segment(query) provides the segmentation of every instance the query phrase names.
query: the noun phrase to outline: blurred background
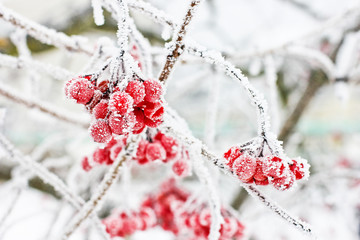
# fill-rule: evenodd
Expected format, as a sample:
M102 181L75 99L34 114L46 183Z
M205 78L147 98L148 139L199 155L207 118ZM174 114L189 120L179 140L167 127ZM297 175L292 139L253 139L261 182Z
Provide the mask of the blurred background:
M286 154L291 157L301 156L311 163L311 175L309 180L298 184L295 190L281 192L265 187L260 188L291 213L311 224L319 239L352 240L360 239L360 45L360 3L354 0L207 0L200 7L187 36L210 49L222 52L225 58L240 68L258 90L263 93L269 105L272 129L283 142ZM199 59L184 54L167 84L165 99L187 122L194 135L204 141L210 149L220 155L231 146L249 140L257 135L256 111L239 83L232 80L220 70ZM88 199L105 172L105 167L89 173L82 171L80 164L82 157L92 152L96 147L86 130L58 120L35 109L28 108L12 101L0 94L0 129L24 154L36 159L64 180L84 198ZM52 239L59 233L74 210L56 194L53 188L30 174L28 182L20 184L17 176L29 173L13 162L0 147L0 220L13 207L11 214L0 224L0 239ZM26 55L19 34L12 25L0 19L0 83L28 99L44 102L73 117L90 122L90 118L83 107L65 99L62 87L67 79L57 79L25 64L11 67L3 55L17 57ZM70 35L79 35L86 38L90 46L95 46L100 38L105 36L116 42L117 25L108 12L104 12L106 20L104 26L95 26L90 0L71 1L67 0L1 0L1 4L31 20ZM246 228L245 239L259 240L274 239L308 239L304 235L253 199L238 185L236 180L221 174L216 168L209 165L217 184L218 193L224 203L238 209L240 218ZM75 74L81 74L89 60L87 55L58 49L40 42L31 37L26 37L26 43L30 51L26 57L48 64L59 66ZM154 76L158 75L166 58L165 44L169 41L170 29L154 22L148 17L136 11L131 11L131 15L140 31L152 45ZM130 204L136 206L144 193L150 191L164 179L163 173L169 177L168 166L151 165L143 167L133 166L132 171L132 189L127 198L134 199ZM150 0L151 4L164 11L175 20L180 22L188 4L182 0ZM110 210L123 202L121 183L113 191L100 213L105 216ZM156 229L133 235L128 239L175 239L171 234ZM191 189L198 190L203 188L194 175L183 180L184 185ZM91 230L81 229L71 239L96 239Z

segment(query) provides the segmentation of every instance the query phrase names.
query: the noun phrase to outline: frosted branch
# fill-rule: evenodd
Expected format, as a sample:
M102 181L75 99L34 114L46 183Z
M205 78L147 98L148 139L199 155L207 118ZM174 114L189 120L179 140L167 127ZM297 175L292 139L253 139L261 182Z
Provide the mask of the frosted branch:
M188 26L192 19L194 14L202 0L193 0L190 5L188 9L182 24L181 25L175 33L173 37L173 39L170 45L172 49L170 49L171 52L167 55L167 59L163 68L160 74L159 79L160 82L166 82L176 62L179 58L182 53L183 53L184 41L185 36L188 28Z
M33 160L26 156L24 156L17 150L15 148L7 139L4 135L0 133L0 144L10 157L17 162L26 169L30 170L32 172L40 178L46 183L50 184L54 189L64 197L64 199L74 206L76 209L80 209L84 204L84 200L78 196L67 186L65 184L59 177L54 174L50 172L44 167L38 163L33 161ZM100 221L95 215L91 215L93 222L100 232L104 239L108 240L109 238L107 233L106 233L104 228Z
M70 37L65 34L61 32L58 32L53 29L48 28L25 18L0 4L0 18L10 23L16 27L25 30L29 35L45 44L52 45L60 48L64 48L70 51L81 52L86 54L91 55L92 53L91 49L85 46L82 41L80 41L79 37Z
M127 144L124 150L118 156L100 184L96 193L92 195L91 199L85 204L73 219L73 221L69 225L63 236L63 239L68 239L81 224L92 214L98 209L99 209L104 201L105 197L109 191L110 188L115 184L119 177L121 172L121 168L124 162L128 159L132 157L136 150L140 134L135 136L129 137L130 139Z
M20 57L19 58L0 53L0 66L3 66L16 69L19 68L28 68L35 71L44 73L55 79L62 81L64 81L64 79L68 79L74 76L74 74L63 68L53 65L41 62L36 60Z
M32 108L37 109L62 121L83 127L83 128L87 128L89 123L85 120L81 120L81 117L72 117L74 114L66 112L67 111L61 110L60 110L56 107L47 103L44 103L38 100L28 98L17 93L12 89L2 84L0 84L0 94L10 100L23 105L29 108Z

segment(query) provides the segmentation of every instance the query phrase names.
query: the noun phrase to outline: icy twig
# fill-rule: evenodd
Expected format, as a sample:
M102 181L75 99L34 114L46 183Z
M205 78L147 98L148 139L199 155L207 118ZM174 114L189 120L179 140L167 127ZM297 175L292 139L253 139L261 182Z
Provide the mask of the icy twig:
M220 235L220 231L221 225L224 221L224 220L221 214L221 206L220 199L215 187L216 185L210 175L209 169L205 166L202 158L199 158L201 149L199 148L196 149L196 144L191 146L195 149L191 152L192 156L194 169L199 179L205 186L208 192L209 199L208 200L211 211L211 221L210 232L208 236L208 240L215 240L219 239Z
M57 66L45 63L36 60L20 57L15 57L0 53L0 66L4 66L16 69L19 68L23 68L25 67L35 71L44 73L57 80L63 81L67 79L69 79L74 76L74 73L72 73L65 69Z
M74 114L66 112L67 111L61 110L60 110L56 107L47 103L42 102L38 100L27 98L29 97L22 96L18 93L17 93L12 89L2 84L0 84L0 94L8 99L20 104L21 104L29 108L34 108L65 122L80 126L84 128L88 128L89 123L86 121L78 117L72 117Z
M132 157L136 150L138 141L140 139L140 135L130 136L127 144L125 148L118 156L100 184L96 193L92 195L91 199L85 204L73 219L73 220L69 225L63 236L63 239L68 239L83 222L92 214L98 209L99 209L104 201L105 197L109 191L109 190L116 182L120 175L121 171L120 171L123 164L128 159Z
M209 161L222 170L225 174L230 175L237 179L230 169L225 165L223 159L218 157L206 148L208 147L201 143L201 141L190 134L189 131L184 131L183 129L179 129L179 121L181 124L182 120L178 116L173 113L166 113L166 122L158 127L163 132L177 139L190 147L196 147L200 148L199 153ZM240 183L251 195L257 199L261 200L262 203L272 211L279 215L283 219L295 226L301 231L312 235L312 230L304 223L296 218L292 216L270 199L266 196L259 190L253 186L246 184Z
M208 62L216 66L221 68L232 78L239 81L243 86L252 102L257 108L258 112L258 119L259 125L258 134L265 139L271 138L269 117L267 111L267 103L264 98L262 94L257 91L250 83L247 77L243 75L240 69L235 68L232 64L224 59L221 54L215 51L209 51L205 48L197 44L193 43L186 43L186 49L189 53L202 58ZM271 141L273 145L276 155L281 155L282 153L281 146L279 142L275 140Z
M313 232L311 228L305 223L295 217L292 216L274 202L268 197L262 193L255 186L246 184L242 184L243 188L252 196L255 198L259 199L264 205L291 224L303 232L310 235L311 236L313 236Z
M175 33L173 37L173 39L170 45L171 45L171 53L167 55L167 59L159 77L159 81L165 83L168 78L176 62L179 58L182 53L183 53L184 41L185 36L188 29L189 23L190 23L192 19L194 14L202 0L193 0L190 5L188 9L182 24L181 25Z
M166 24L174 30L179 27L178 26L173 19L164 12L154 7L149 3L141 0L129 0L128 2L128 6L132 9L140 12L150 17L156 22L162 24Z
M25 18L9 9L5 7L0 3L0 18L4 20L21 29L24 29L29 35L45 44L52 45L60 48L64 48L70 51L82 52L88 55L92 55L92 50L88 47L84 45L82 41L77 37L70 37L65 34L61 32L58 32L53 29L47 28L44 26Z
M34 173L46 183L50 185L59 193L64 197L64 199L74 206L76 209L80 209L84 204L84 200L74 193L59 177L54 174L50 172L44 167L40 164L25 156L14 147L4 135L0 133L0 144L10 157L17 162L26 169L27 169ZM90 215L91 219L92 219L95 226L99 231L104 239L110 239L99 219L94 215Z

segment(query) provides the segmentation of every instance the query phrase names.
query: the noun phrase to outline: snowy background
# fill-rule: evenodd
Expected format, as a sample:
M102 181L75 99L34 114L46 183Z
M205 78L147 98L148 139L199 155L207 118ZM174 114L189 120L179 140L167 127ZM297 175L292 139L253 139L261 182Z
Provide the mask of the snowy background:
M320 65L304 51L299 54L291 54L286 47L300 46L330 54L348 29L360 25L360 1L352 0L213 0L203 2L192 24L188 36L210 49L221 51L229 61L241 68L255 87L264 94L269 103L273 131L278 134L305 91L313 70ZM342 239L353 240L360 239L360 73L360 39L357 27L355 44L349 53L334 60L336 72L341 72L345 63L347 71L335 77L348 77L349 81L343 86L332 81L321 86L316 92L284 145L287 155L304 157L312 164L310 180L299 183L295 189L283 192L264 187L259 187L289 212L310 224L319 239L334 240ZM165 99L187 122L194 135L204 141L212 151L220 155L231 146L256 136L257 129L256 112L240 85L216 69L200 60L185 55L177 66L167 85ZM95 189L106 168L101 168L89 173L82 171L80 163L82 157L92 152L97 145L85 130L57 120L35 109L29 109L0 96L0 129L25 155L29 155L38 160L63 179L74 189L85 197ZM0 239L6 240L29 239L56 239L75 212L66 202L53 196L53 192L36 179L24 187L18 176L29 173L21 169L1 150L0 167L0 222L12 206L13 211L0 226ZM93 24L91 4L89 0L70 1L66 0L1 0L1 4L31 20L59 30L68 30L75 20L78 25L72 26L70 34L82 35L89 39L89 45L94 45L101 36L116 40L116 24L110 21L105 27L97 27ZM217 183L216 188L223 203L231 206L236 196L240 196L239 217L246 229L244 239L261 240L274 239L291 240L308 238L247 194L233 178L223 175L215 167L208 165ZM63 85L67 79L58 80L29 68L12 69L0 61L0 83L17 90L21 95L47 102L67 111L69 115L89 121L89 117L83 107L64 98ZM170 173L168 166L154 165L142 167L135 166L131 171L132 179L129 187L119 184L113 189L100 214L104 214L117 206L135 208L145 193L153 191ZM53 48L46 49L29 44L33 59L62 67L73 73L81 72L88 60L88 56ZM161 50L169 33L169 29L134 11L131 15L139 29L150 41L154 47L154 67L156 76L163 65L167 52ZM163 10L175 20L180 21L188 5L182 0L150 0L153 5ZM0 19L0 53L18 56L9 38L14 35L14 27ZM156 228L145 232L139 232L127 239L175 239L171 234ZM274 96L267 78L266 56L271 56L277 75L277 88ZM99 239L97 233L86 224L70 239ZM182 181L184 186L195 191L206 192L194 175ZM211 115L215 108L215 117Z

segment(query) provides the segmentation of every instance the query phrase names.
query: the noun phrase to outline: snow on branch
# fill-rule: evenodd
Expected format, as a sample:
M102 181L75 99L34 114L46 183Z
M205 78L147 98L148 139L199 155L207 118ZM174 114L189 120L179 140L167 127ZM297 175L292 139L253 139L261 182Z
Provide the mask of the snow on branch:
M164 12L161 10L157 9L150 4L141 0L129 0L128 2L128 6L132 9L140 12L152 18L155 22L168 25L170 28L174 30L178 28L178 26L174 20Z
M192 19L194 14L202 0L193 0L190 5L188 9L182 24L178 28L174 33L173 39L171 43L170 44L170 49L168 50L172 51L168 54L166 62L160 74L159 79L160 82L166 82L176 62L180 56L183 52L184 43L184 39L188 28L188 26Z
M25 67L38 72L42 72L50 76L55 79L62 81L63 81L70 78L75 75L74 74L63 68L53 65L45 63L35 60L22 57L15 57L0 53L0 66L4 66L16 69L17 68L23 68Z
M38 100L32 99L21 94L14 92L16 91L3 84L0 84L0 95L10 100L23 105L29 108L33 108L37 109L62 121L83 127L83 128L87 128L88 126L88 122L81 116L72 116L75 114L73 114L61 109L61 110L53 105L48 104L50 103L45 103Z
M0 133L0 144L10 157L17 162L26 169L30 170L32 172L40 178L46 183L52 186L57 192L61 194L61 196L73 206L77 209L80 209L84 204L84 200L75 193L57 176L46 169L45 167L26 156L22 156L24 155L16 149L4 135ZM109 239L108 235L105 230L99 219L95 215L91 215L91 220L92 218L94 224L101 234L105 240Z
M100 184L96 193L92 195L91 199L85 204L73 219L73 220L69 225L63 236L63 239L68 239L81 224L98 209L99 209L104 201L105 197L108 193L110 188L115 184L119 177L121 172L121 168L124 162L133 157L133 154L136 152L138 143L141 135L134 136L129 136L127 144L123 151L120 153L107 173Z
M57 32L56 30L48 28L44 26L27 19L20 15L5 7L0 3L0 18L10 23L16 27L25 30L29 35L45 44L52 45L60 48L64 48L69 51L82 52L88 55L92 55L92 49L84 45L84 39L75 36L70 37L65 34L61 32Z

